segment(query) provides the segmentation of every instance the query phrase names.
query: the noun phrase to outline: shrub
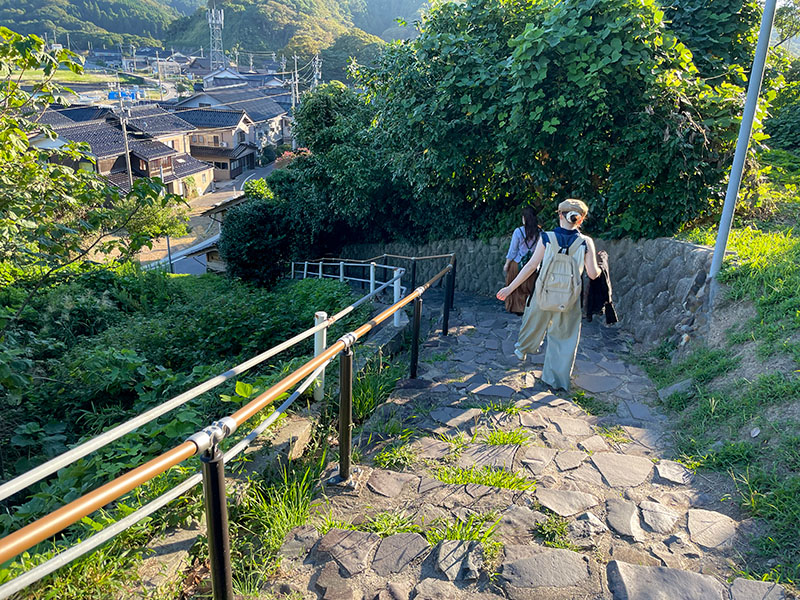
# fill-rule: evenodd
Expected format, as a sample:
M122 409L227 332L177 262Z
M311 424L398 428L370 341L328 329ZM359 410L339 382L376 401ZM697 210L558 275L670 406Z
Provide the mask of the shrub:
M280 277L286 273L287 265L295 253L298 242L288 217L286 203L269 199L253 199L233 208L227 214L218 245L221 257L226 261L228 275L233 277L257 282L264 285L273 283Z

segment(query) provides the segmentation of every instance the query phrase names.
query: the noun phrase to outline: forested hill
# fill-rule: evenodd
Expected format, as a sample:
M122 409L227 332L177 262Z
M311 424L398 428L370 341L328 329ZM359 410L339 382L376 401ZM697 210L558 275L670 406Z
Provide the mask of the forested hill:
M163 38L166 26L180 17L180 12L171 6L169 0L0 0L0 24L20 33L52 37L54 30L58 41L66 46L66 32L70 33L70 42L73 49L85 49L89 40L94 47L111 47L121 43L131 43L141 46L158 44ZM175 0L183 10L194 9L197 0Z
M225 10L224 44L226 49L238 47L252 51L278 51L305 56L331 46L338 37L348 32L352 36L354 27L375 36L390 40L410 35L412 28L400 28L395 20L400 18L410 22L418 18L421 8L428 4L423 0L227 0L216 4ZM208 43L208 27L205 14L199 11L192 15L178 20L170 26L165 35L167 43L176 47L195 48Z

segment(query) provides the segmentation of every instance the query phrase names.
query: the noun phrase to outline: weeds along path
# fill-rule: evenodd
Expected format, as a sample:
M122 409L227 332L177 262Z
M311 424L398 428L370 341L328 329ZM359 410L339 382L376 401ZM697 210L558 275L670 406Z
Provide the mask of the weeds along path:
M538 381L542 352L522 363L512 356L520 318L503 312L494 300L457 294L451 336L441 337L438 330L422 344L420 380L401 380L392 394L354 434L354 456L359 470L348 487L327 482L337 469L333 463L322 476L322 494L311 504L308 522L289 531L280 547L282 562L270 589L277 597L339 599L453 599L505 597L515 599L775 599L787 597L782 586L735 577L756 525L742 516L724 480L695 474L673 460L671 424L655 410L656 389L628 354L629 342L620 331L593 323L585 324L574 375L575 396L552 393Z

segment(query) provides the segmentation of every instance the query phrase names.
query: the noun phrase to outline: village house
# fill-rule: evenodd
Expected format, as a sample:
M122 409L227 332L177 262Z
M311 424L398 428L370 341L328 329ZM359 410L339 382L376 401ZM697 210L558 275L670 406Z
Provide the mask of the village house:
M175 114L195 128L191 136L190 152L193 157L214 164L214 181L222 181L235 178L244 171L255 168L258 152L255 142L254 124L244 110L197 108L193 109L178 110Z
M112 117L76 122L64 122L65 115L57 110L47 110L41 121L51 125L56 135L55 140L44 134L33 137L31 142L34 147L45 149L61 147L69 142L86 143L90 149L89 153L96 163L85 161L71 166L97 172L124 193L130 190L125 144L125 138L122 131ZM128 134L128 149L133 180L144 177L161 177L169 192L186 196L209 192L213 181L213 166L195 159L183 150L186 144L185 139L180 142L180 150L165 144L144 131L146 127L140 123L139 127L132 127ZM180 132L161 132L160 138L177 141L188 136L185 122ZM176 117L166 113L171 119Z
M205 89L179 102L175 106L177 111L183 108L205 108L243 110L253 123L255 134L255 143L259 150L268 145L275 145L284 143L291 138L286 111L262 90L250 87L246 82L240 84L224 87Z

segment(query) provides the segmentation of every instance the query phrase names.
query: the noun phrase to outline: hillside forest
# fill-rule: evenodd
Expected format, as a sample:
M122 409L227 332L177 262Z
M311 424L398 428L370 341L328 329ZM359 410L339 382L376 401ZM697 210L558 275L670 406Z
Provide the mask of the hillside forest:
M326 78L343 78L345 65L351 55L368 60L375 55L375 48L386 42L413 35L413 28L401 25L398 21L410 23L420 18L425 2L417 0L225 0L214 4L225 11L223 41L225 50L232 59L236 51L255 53L254 63L258 65L274 52L290 57L296 54L304 60L317 52L328 49L323 58ZM116 48L122 43L126 54L132 45L139 47L153 46L199 53L201 46L208 50L209 32L205 11L207 3L196 0L70 0L66 2L55 0L0 0L0 22L17 32L55 39L66 47L66 33L70 35L70 46L74 50ZM324 63L331 60L330 68Z

